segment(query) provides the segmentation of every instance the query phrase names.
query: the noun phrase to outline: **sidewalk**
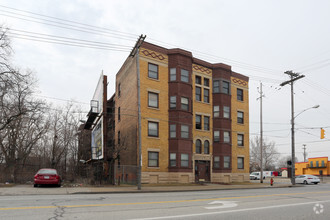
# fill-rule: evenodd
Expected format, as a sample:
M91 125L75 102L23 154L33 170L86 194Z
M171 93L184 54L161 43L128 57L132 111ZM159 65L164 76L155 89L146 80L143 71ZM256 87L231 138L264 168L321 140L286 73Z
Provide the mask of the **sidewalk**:
M61 188L53 187L42 187L34 188L33 185L22 185L8 186L0 187L0 196L31 195L54 195L75 194L116 193L137 193L144 192L142 193L157 192L165 192L188 191L199 191L222 190L249 189L270 188L291 187L291 183L283 182L276 183L272 186L267 182L262 184L260 183L236 183L228 185L224 184L213 184L209 183L200 185L195 184L183 185L142 185L141 190L137 190L137 186L89 186L59 187Z

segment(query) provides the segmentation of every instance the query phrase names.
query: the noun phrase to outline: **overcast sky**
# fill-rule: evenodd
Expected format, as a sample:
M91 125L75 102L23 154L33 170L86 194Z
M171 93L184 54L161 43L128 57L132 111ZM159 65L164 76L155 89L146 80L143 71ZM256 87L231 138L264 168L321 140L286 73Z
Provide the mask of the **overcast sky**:
M264 136L270 141L274 141L282 157L291 154L290 120L291 114L290 85L280 88L279 84L290 78L283 73L289 69L304 75L306 77L295 82L295 114L316 105L320 105L319 109L311 109L296 117L296 154L299 160L303 160L302 147L305 143L309 157L330 156L330 88L329 84L330 74L330 0L305 0L289 1L285 0L261 1L250 0L232 1L216 0L212 1L148 0L133 1L83 0L2 0L0 4L0 23L11 29L10 34L14 51L13 63L23 69L28 68L35 72L39 80L39 96L47 97L47 101L62 104L66 103L55 99L70 100L85 103L81 106L87 111L101 72L108 76L110 97L114 92L115 84L115 75L125 60L140 34L147 35L146 41L170 48L178 47L191 51L195 57L214 63L225 63L232 66L232 70L250 77L249 91L250 95L250 138L259 134L260 110L258 88L261 81L264 85L263 89L264 93L263 106ZM326 129L326 139L320 140L320 127ZM54 35L57 39L56 44L46 42L54 42Z

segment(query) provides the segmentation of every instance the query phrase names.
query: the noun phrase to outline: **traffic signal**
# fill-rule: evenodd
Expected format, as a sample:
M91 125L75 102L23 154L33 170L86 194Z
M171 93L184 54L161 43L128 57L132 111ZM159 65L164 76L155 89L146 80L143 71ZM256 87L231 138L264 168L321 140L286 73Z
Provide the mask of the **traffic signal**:
M319 138L324 139L325 137L325 131L322 127L321 130L321 137Z

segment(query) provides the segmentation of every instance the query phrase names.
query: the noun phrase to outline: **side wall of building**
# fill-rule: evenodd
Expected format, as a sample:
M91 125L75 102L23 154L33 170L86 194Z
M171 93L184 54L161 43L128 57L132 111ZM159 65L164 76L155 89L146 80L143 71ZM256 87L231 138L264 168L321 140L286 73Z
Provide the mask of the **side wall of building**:
M137 82L137 69L136 58L129 57L119 71L116 76L116 85L115 108L115 150L121 156L117 161L117 165L137 166L138 162L137 151L137 137L138 133L137 129L138 125L138 113Z

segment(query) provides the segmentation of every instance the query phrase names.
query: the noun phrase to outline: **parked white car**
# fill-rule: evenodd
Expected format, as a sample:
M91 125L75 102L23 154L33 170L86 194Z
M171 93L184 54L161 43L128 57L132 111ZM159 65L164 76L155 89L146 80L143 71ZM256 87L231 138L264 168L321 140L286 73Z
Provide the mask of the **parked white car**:
M252 172L250 175L250 180L260 180L261 173L259 172ZM263 179L265 179L265 176L263 176Z
M297 176L295 180L296 183L305 184L309 184L313 183L316 184L320 183L320 179L316 176L312 175L299 175L301 176Z

